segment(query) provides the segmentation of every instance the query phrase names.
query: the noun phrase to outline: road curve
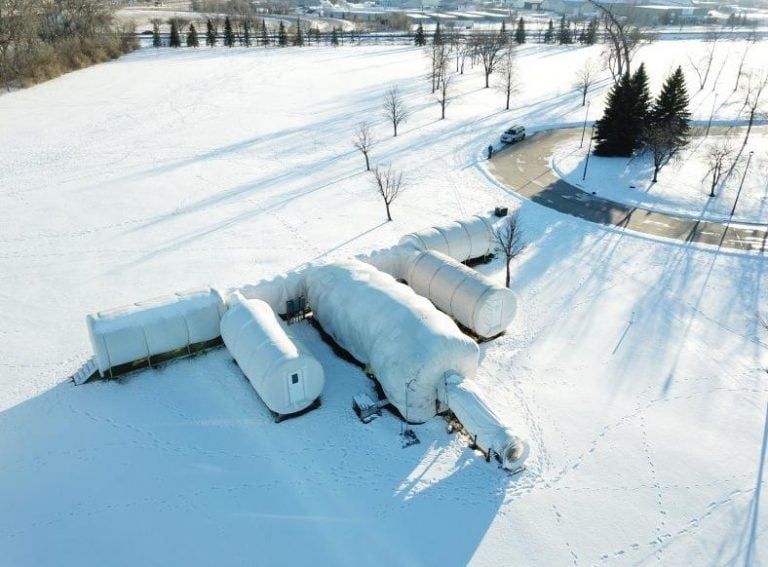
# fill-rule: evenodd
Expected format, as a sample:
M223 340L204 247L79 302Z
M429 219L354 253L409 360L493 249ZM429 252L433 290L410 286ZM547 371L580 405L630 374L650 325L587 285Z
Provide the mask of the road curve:
M731 226L727 223L698 220L694 218L656 212L620 203L590 194L558 177L549 166L549 159L558 144L570 137L581 135L581 129L570 128L540 132L528 137L523 141L497 152L487 164L488 170L500 181L516 193L535 202L560 212L603 225L610 225L658 237L740 250L765 252L768 247L768 226Z

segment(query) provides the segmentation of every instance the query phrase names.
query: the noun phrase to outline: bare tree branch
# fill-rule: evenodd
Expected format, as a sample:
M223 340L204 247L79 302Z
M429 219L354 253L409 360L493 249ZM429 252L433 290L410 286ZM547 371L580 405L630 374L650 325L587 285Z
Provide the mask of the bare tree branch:
M353 142L354 147L360 151L364 155L366 166L366 171L370 171L369 152L374 144L375 142L375 137L368 122L359 123L354 135Z
M510 270L510 262L516 257L525 249L526 245L522 240L522 231L520 230L519 215L517 212L507 217L496 226L494 233L497 246L497 251L502 254L505 260L506 275L505 280L505 286L509 288L511 275Z
M404 105L402 98L399 93L398 87L394 84L386 92L383 107L385 117L392 123L395 137L397 136L397 130L399 125L407 120L409 116L409 112Z
M376 188L378 193L384 202L388 221L392 220L390 209L391 205L403 191L406 186L404 182L402 173L392 170L391 164L385 167L377 165L372 171Z

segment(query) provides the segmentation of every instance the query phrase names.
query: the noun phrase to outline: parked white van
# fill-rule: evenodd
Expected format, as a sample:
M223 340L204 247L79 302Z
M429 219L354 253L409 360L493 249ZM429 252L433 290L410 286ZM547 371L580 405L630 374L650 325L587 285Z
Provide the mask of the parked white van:
M514 143L522 140L526 137L525 128L521 125L514 125L505 131L501 136L501 143Z

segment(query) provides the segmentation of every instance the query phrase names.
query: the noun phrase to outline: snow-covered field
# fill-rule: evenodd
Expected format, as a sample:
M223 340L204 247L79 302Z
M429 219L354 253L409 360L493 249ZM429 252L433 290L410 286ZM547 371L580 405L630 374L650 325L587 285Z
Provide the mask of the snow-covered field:
M765 411L768 338L755 317L765 305L766 260L762 257L665 242L586 223L523 201L488 177L481 166L482 151L509 123L521 120L532 129L582 120L581 97L570 88L570 72L598 49L526 46L518 52L522 91L505 113L500 93L485 89L478 68L457 81L457 94L443 122L428 89L426 59L414 48L148 50L0 98L0 563L10 565L294 565L298 564L499 565L730 564L767 556L766 515L759 505L758 475ZM520 299L520 316L501 339L483 345L479 385L495 410L532 444L528 470L512 479L471 451L437 419L415 428L422 444L401 449L398 421L389 414L365 427L352 414L351 396L372 387L360 370L336 358L308 325L299 333L325 366L327 383L321 409L277 426L224 350L111 381L75 387L64 380L91 354L83 318L88 312L201 284L251 282L310 261L390 245L405 232L502 203L520 207L528 248L514 263L512 285ZM410 187L395 204L388 224L350 138L360 120L371 120L380 140L372 159L403 171ZM643 47L654 86L699 43L674 42ZM413 114L395 139L379 113L383 91L397 82ZM706 120L711 107L710 90L693 97L694 117ZM735 118L739 105L735 98L717 117ZM496 262L481 269L500 279L503 267ZM767 52L760 43L752 54L758 62Z
M743 146L744 128L734 129L730 135L723 133L728 127L719 127L716 135L693 137L690 144L661 169L657 183L653 183L653 158L649 155L641 155L630 158L607 158L591 155L589 164L585 164L587 143L579 149L579 136L558 146L552 158L552 165L561 177L589 192L593 191L603 197L649 210L699 218L703 220L724 221L733 213L733 222L767 224L768 216L768 140L765 135L751 133L747 145ZM710 198L711 174L707 153L712 145L730 144L733 152L724 169L723 176L715 191L715 198ZM582 181L585 165L587 165L587 177Z

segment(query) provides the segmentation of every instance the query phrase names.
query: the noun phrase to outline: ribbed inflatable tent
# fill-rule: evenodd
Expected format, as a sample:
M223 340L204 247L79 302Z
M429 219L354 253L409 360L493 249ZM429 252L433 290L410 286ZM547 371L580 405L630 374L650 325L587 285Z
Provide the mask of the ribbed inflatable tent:
M318 322L335 341L360 361L369 365L390 401L408 422L421 423L434 416L438 385L448 373L457 373L464 376L473 376L477 370L479 351L477 345L462 333L450 318L436 309L430 302L390 276L359 260L350 260L330 264L306 271L306 284L309 303Z
M238 293L230 298L230 307L221 320L221 334L227 348L260 397L271 411L279 417L299 412L313 404L321 395L324 385L324 371L319 362L296 338L289 336L288 329L278 318L268 304L260 300L248 300Z
M442 311L450 315L463 325L482 337L493 337L503 332L514 318L516 311L516 300L512 291L494 282L482 274L439 252L426 251L410 253L404 263L405 279L417 294L427 297Z
M471 383L459 376L454 375L446 378L440 388L440 398L441 404L448 406L459 421L475 445L489 456L495 455L504 469L511 470L519 469L528 456L528 445L505 426L501 420L488 406Z
M478 258L493 253L495 246L494 228L490 217L481 215L474 216L406 235L400 239L399 244L409 244L420 250L430 250L439 252L461 262L474 258Z
M86 321L98 369L101 376L114 371L152 363L152 358L182 350L181 355L206 346L220 338L220 320L226 308L224 301L216 290L209 288L201 288L138 302L130 305L88 315Z

